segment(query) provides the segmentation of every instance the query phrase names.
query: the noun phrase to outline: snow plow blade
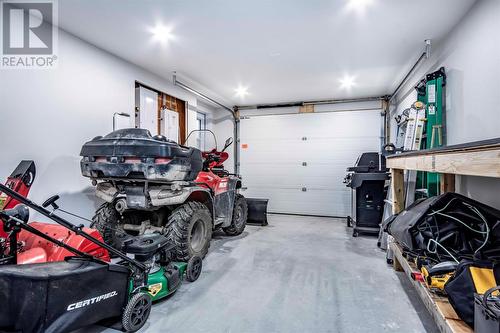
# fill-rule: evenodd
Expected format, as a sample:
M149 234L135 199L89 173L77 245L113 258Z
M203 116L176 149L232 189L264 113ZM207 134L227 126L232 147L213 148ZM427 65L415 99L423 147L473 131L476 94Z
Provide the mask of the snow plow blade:
M267 215L267 211L268 199L246 198L247 203L248 207L248 214L247 223L257 225L264 226L268 226Z

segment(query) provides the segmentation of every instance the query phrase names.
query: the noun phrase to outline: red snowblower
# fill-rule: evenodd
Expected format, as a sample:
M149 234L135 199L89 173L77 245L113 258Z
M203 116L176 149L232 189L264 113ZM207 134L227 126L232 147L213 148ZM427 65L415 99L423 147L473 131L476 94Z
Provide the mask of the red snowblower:
M48 262L63 261L65 257L73 256L73 253L46 238L47 235L82 252L87 253L104 261L109 261L110 257L107 250L63 227L56 224L37 222L31 222L28 224L34 232L34 233L14 228L5 228L3 221L0 218L0 258L11 256L15 256L17 264L26 264ZM22 196L27 197L36 175L35 161L23 160L19 164L8 178L5 185ZM17 214L22 215L29 215L29 211L24 206L20 206L18 201L4 193L0 192L0 210L6 210L11 209L18 210ZM102 241L102 237L98 231L94 229L86 228L82 227L83 231ZM53 196L44 202L43 206L46 207L54 204L59 197Z

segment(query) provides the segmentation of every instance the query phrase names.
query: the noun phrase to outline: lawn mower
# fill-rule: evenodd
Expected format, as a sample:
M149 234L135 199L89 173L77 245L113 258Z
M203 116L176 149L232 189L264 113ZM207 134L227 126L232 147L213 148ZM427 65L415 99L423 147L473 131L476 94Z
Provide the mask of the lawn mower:
M230 156L225 151L232 143L231 137L226 141L223 149L218 151L214 132L207 130L192 131L186 140L185 145L180 145L161 136L151 136L148 130L132 128L117 130L103 137L99 136L84 144L81 150L81 171L83 176L89 177L96 188L96 195L106 202L96 211L92 226L100 231L106 243L119 249L121 234L142 235L154 232L164 234L175 246L173 252L177 260L186 261L195 256L204 257L208 250L213 230L221 227L227 235L241 235L246 225L248 210L246 200L238 191L242 185L241 178L224 170L223 162Z
M15 244L17 249L16 258L16 263L20 264L37 263L51 261L62 261L66 257L73 254L64 248L42 238L33 233L21 229L18 233L10 234L16 238L10 238L4 230L2 218L0 220L0 256L4 253L9 250L11 244ZM29 225L44 234L49 234L53 237L83 252L91 253L94 256L106 261L110 260L108 252L102 248L59 225L46 223L32 222ZM26 198L35 179L36 171L35 162L23 159L7 179L5 186ZM11 209L17 206L20 202L0 190L0 209ZM97 239L102 240L101 236L97 230L84 227L84 231L90 234ZM47 205L51 202L47 201Z
M166 297L178 289L184 277L189 281L195 281L201 273L202 261L200 257L194 256L187 263L171 261L173 246L165 236L159 233L153 233L136 236L126 235L120 238L120 251L85 232L82 225L75 225L51 211L27 199L4 185L0 184L1 191L21 203L12 209L0 210L0 217L4 222L4 229L14 241L17 233L21 230L32 233L73 253L74 257L68 257L63 261L20 265L16 265L17 242L10 241L10 251L2 257L0 268L0 332L67 332L105 320L121 317L121 322L124 330L130 332L137 331L145 324L149 316L152 302ZM28 222L29 212L28 207L40 213L70 231L117 256L117 263L110 263L75 248L34 228ZM52 201L46 206L56 204L53 196Z

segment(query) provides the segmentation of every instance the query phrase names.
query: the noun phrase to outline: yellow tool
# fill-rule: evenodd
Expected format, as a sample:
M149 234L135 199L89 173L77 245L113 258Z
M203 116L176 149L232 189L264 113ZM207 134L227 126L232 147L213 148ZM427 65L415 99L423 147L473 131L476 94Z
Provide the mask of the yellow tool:
M458 264L455 262L450 261L446 261L433 266L427 265L423 265L421 268L421 272L425 282L428 288L432 290L437 291L443 292L446 283L453 275L455 271Z
M435 275L433 276L429 275L429 273L427 269L428 267L423 266L421 270L425 282L428 288L432 290L434 289L438 289L439 291L443 291L445 283L452 277L453 273L449 273L441 275Z

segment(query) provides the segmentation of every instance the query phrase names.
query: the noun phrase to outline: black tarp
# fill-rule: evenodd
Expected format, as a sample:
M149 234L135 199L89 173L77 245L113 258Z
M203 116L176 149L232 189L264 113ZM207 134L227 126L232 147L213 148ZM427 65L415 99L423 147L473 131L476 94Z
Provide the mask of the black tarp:
M495 258L500 259L500 218L500 211L477 201L456 193L449 192L444 194L426 199L415 203L403 211L386 225L386 229L406 250L433 258L438 261L449 260L452 256L459 260L463 258Z

